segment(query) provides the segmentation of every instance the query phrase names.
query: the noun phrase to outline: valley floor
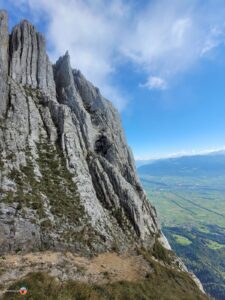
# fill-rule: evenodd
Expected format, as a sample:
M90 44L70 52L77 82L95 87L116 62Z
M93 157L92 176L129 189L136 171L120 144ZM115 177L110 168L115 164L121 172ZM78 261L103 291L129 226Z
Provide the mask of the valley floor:
M150 176L141 174L142 182L150 200L155 206L159 214L161 221L163 230L173 249L184 261L187 266L201 281L206 291L216 299L221 300L225 299L225 223L225 176L216 177L166 176Z

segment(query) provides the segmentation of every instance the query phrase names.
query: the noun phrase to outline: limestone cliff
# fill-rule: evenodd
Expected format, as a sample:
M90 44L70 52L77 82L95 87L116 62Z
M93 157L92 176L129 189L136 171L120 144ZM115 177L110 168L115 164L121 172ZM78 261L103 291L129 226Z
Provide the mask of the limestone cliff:
M0 254L36 252L47 250L59 251L63 250L88 256L109 251L123 252L129 249L151 249L160 260L165 253L161 248L170 248L160 229L155 209L149 202L137 176L132 154L126 142L119 115L110 102L101 95L100 91L84 78L80 71L71 68L68 52L58 60L55 65L51 64L46 53L45 39L26 19L13 28L11 34L8 33L8 17L6 11L0 11L0 184ZM185 265L174 255L173 260L179 270L186 272ZM7 282L18 273L14 273L3 278Z
M0 108L1 123L0 132L1 172L0 252L21 250L28 251L33 249L48 248L77 250L82 249L100 251L114 247L121 249L126 248L135 243L152 246L156 238L161 236L154 207L150 205L137 177L132 154L126 143L119 115L110 102L101 95L100 91L84 78L80 71L71 68L68 52L52 66L46 53L45 39L34 27L25 20L13 28L12 33L8 36L7 16L6 12L1 12L0 35L0 73L1 77L0 88L1 93Z

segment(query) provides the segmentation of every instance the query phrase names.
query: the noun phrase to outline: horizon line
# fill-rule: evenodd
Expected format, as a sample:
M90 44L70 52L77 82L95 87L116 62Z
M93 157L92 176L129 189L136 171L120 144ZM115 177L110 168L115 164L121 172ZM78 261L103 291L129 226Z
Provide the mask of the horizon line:
M219 148L208 149L202 150L180 151L178 152L161 155L154 155L146 157L147 156L134 156L135 161L146 161L163 159L180 157L187 156L193 156L197 155L208 154L225 150L225 146Z

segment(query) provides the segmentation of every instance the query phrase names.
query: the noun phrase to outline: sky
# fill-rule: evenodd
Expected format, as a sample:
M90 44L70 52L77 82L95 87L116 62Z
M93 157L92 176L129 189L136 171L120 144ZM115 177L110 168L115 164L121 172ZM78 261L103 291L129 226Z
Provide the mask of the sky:
M0 0L0 7L8 10L9 15L10 29L22 19L27 19L36 26L37 30L43 33L46 37L48 53L53 63L68 50L71 58L72 67L78 69L99 88L104 96L111 100L120 112L128 143L131 147L136 159L149 159L182 154L197 153L224 148L225 143L225 0L110 0L4 0Z

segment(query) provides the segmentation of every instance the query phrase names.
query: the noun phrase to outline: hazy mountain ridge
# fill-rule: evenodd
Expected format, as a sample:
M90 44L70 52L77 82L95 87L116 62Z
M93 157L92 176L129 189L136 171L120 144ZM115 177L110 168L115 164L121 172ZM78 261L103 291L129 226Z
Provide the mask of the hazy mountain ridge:
M155 176L176 176L174 175L181 176L225 176L225 151L217 151L219 152L214 152L202 155L200 154L196 155L168 158L151 161L151 162L141 166L137 169L140 174L152 174Z

